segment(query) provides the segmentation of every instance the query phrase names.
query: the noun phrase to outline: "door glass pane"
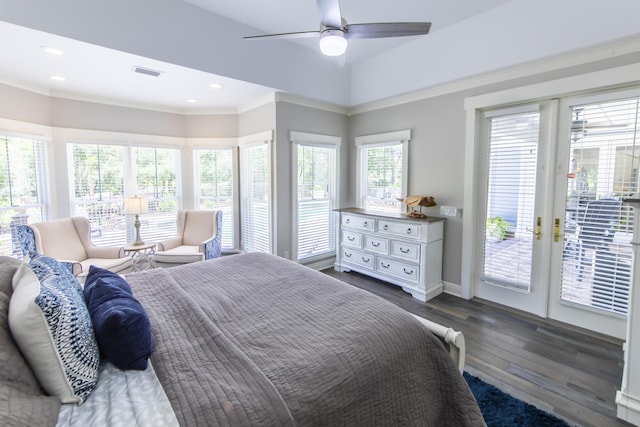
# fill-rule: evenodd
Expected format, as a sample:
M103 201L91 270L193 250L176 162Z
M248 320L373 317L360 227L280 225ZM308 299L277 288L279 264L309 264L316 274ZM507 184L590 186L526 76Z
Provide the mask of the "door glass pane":
M487 193L485 219L485 239L482 280L489 283L528 292L531 285L531 263L533 244L532 227L534 223L534 213L539 126L539 112L527 112L488 118L489 129L487 158Z
M631 275L631 248L630 243L633 232L633 209L621 203L621 198L637 191L639 153L636 137L638 125L638 99L634 98L572 107L572 117L568 172L561 289L561 299L593 308L626 314L628 309L629 286Z
M298 146L297 183L298 235L298 250L297 259L299 260L334 251L335 247L335 216L332 211L335 207L336 179L336 148L300 145Z

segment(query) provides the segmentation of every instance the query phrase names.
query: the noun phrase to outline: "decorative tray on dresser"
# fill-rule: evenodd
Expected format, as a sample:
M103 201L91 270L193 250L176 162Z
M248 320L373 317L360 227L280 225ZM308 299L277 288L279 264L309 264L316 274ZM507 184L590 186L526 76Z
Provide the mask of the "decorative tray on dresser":
M346 272L352 270L400 286L418 300L427 301L443 291L442 272L443 232L445 218L438 217L416 218L400 214L376 212L355 208L336 209L340 225L338 235L339 247L334 268L338 271Z

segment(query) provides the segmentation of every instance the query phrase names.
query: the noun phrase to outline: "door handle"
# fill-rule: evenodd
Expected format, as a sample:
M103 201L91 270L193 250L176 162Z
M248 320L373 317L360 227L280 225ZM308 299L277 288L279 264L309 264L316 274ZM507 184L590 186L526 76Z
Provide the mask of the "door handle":
M560 218L555 218L554 223L554 242L559 242L560 240L563 236L560 232Z
M541 222L541 218L540 216L536 218L536 222L535 231L532 233L536 236L536 240L540 240L542 232L541 233L542 227Z

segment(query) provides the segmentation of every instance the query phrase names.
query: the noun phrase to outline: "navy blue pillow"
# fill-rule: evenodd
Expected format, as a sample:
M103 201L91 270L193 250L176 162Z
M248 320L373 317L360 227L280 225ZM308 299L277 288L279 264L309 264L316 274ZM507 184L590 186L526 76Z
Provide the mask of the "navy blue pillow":
M124 278L108 270L97 267L91 265L85 284L84 293L99 349L104 357L121 370L143 370L147 368L148 359L153 349L150 322L144 309L138 300L134 298L131 288Z

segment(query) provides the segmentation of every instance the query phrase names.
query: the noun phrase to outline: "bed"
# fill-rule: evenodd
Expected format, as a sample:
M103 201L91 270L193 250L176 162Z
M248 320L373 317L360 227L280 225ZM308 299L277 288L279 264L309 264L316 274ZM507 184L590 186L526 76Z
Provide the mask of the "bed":
M153 388L152 404L159 406L152 410L131 409L134 419L123 420L126 425L160 425L147 422L152 413L163 418L162 425L259 426L358 426L387 425L482 426L485 422L450 350L455 354L461 335L435 324L421 322L413 316L376 296L293 262L272 255L247 253L166 269L159 269L127 275L126 280L146 312L151 325L153 348L148 369L141 372L121 371L102 360L97 388L82 405L61 404L56 399L43 394L19 351L8 352L14 344L6 327L6 295L0 301L4 329L2 359L11 359L4 363L0 415L19 422L22 414L30 425L78 425L84 406L108 414L109 390L105 397L101 394L113 377L129 376L129 396L140 396L135 387ZM17 268L15 262L4 259L0 271L0 282L6 282ZM123 391L112 391L111 397L122 395ZM20 383L19 391L7 385Z

